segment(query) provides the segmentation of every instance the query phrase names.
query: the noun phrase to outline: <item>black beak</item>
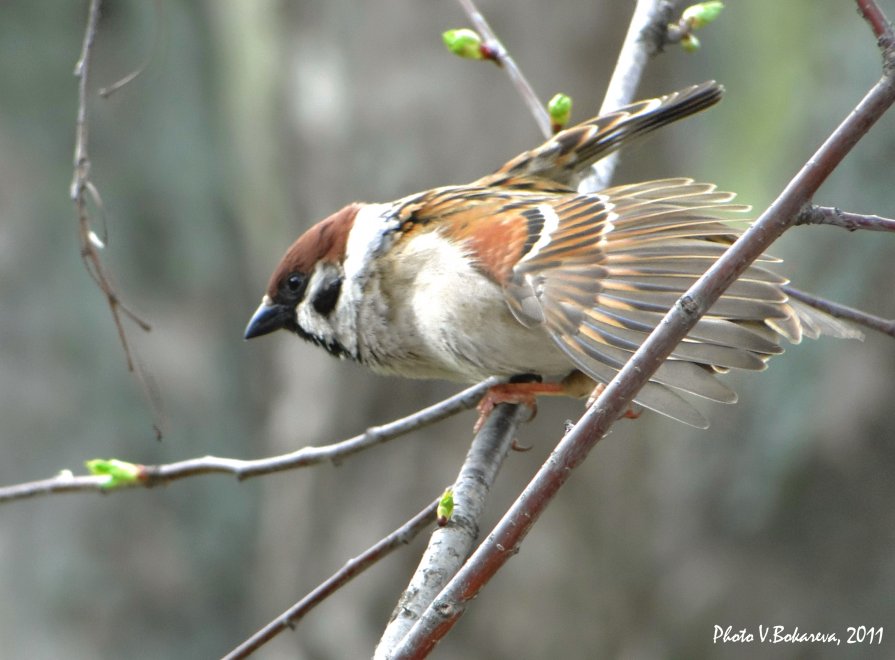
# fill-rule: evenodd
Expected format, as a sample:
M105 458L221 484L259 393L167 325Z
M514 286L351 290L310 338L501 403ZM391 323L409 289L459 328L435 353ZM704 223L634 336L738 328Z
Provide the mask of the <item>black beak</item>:
M268 334L285 327L286 323L293 318L295 313L294 309L287 306L270 302L266 298L256 311L250 320L245 330L244 339L250 339Z

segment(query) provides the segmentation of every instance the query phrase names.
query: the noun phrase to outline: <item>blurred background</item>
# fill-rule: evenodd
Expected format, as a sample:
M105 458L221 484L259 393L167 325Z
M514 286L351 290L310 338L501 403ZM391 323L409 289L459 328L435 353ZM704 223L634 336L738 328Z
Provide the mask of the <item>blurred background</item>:
M535 124L498 68L451 57L441 46L441 30L467 25L457 3L405 1L106 2L94 52L89 139L93 178L106 204L109 233L105 262L123 299L154 325L148 335L129 325L128 333L160 396L166 438L154 440L151 412L125 362L106 303L79 262L74 208L68 199L77 95L73 70L83 35L88 3L6 0L0 10L0 485L44 478L98 456L156 464L208 454L252 459L338 440L451 395L457 386L378 378L284 334L246 343L240 336L281 253L304 228L351 200L385 201L433 186L470 181L540 141ZM650 413L616 427L571 480L510 562L433 654L435 658L837 657L842 648L712 645L714 625L755 630L759 624L846 635L846 625L884 626L895 634L895 416L891 400L895 340L871 333L864 341L810 340L772 361L767 373L730 376L742 403L704 406L713 428L697 432ZM16 502L0 508L0 655L13 658L196 658L221 656L452 483L471 439L471 413L332 465L250 480L209 476L107 496L69 495ZM850 3L732 1L718 23L699 34L704 48L693 56L673 47L650 65L640 96L656 95L713 77L727 86L726 100L711 111L666 130L626 153L616 181L685 175L713 181L761 211L878 77L880 58L872 36ZM576 121L595 114L627 25L631 2L480 0L482 10L544 100L559 90L574 96ZM422 537L351 584L257 655L266 658L368 658L425 544ZM793 229L773 249L799 287L890 318L895 317L891 273L895 236L814 227ZM859 212L895 215L895 113L881 121L822 189L815 201ZM533 451L511 454L500 476L482 533L486 533L552 449L566 420L580 416L579 402L546 401L518 438ZM145 73L106 101L95 94L148 59ZM889 638L879 647L849 647L851 657L892 657Z

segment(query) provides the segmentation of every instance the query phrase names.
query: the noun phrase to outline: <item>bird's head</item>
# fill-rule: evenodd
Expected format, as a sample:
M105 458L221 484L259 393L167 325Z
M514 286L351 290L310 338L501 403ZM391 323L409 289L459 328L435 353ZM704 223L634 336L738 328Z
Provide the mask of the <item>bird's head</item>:
M345 263L349 238L360 204L351 204L310 228L291 245L273 272L260 305L248 323L243 337L250 339L268 334L280 329L289 330L339 356L354 356L357 344L349 330L353 330L353 318L344 301Z

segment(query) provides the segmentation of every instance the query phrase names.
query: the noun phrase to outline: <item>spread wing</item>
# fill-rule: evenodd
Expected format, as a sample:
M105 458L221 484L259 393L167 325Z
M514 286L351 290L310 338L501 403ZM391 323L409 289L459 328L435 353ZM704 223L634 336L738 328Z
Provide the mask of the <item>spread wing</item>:
M733 195L687 179L668 179L606 189L599 194L566 196L533 205L525 213L538 216L543 231L529 242L531 247L513 269L505 286L508 303L516 318L525 325L544 324L555 342L581 370L599 382L608 382L651 332L671 306L722 253L740 232L725 221L748 209L731 203ZM635 400L644 406L699 428L708 424L678 392L684 392L720 402L735 402L736 394L714 376L731 368L761 370L770 356L782 352L779 337L798 342L804 329L799 315L780 288L786 281L760 265L753 265L731 286L665 362Z

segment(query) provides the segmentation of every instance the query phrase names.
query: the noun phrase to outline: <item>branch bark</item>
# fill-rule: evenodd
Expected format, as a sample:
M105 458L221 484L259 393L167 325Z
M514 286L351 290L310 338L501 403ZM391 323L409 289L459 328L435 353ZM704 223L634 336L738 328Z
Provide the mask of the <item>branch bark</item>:
M110 489L107 476L84 475L76 476L65 470L53 478L0 488L0 503L58 493L91 492L109 493L126 487L150 487L201 474L221 473L234 475L241 480L265 474L299 468L326 462L337 463L345 458L368 448L440 421L475 406L489 387L497 383L499 379L488 379L442 401L401 419L369 429L361 435L336 443L320 447L306 447L290 453L262 459L246 460L209 456L154 466L138 466L140 474L138 480Z
M868 215L842 211L838 208L812 205L802 210L795 225L826 225L838 227L851 231L862 230L895 232L895 220L875 215Z
M490 489L512 444L513 431L530 413L524 406L501 404L489 418L474 440L453 487L454 511L448 524L435 530L419 564L407 587L402 594L377 647L374 658L384 660L407 633L429 605L467 559L479 534L479 522L483 514Z

